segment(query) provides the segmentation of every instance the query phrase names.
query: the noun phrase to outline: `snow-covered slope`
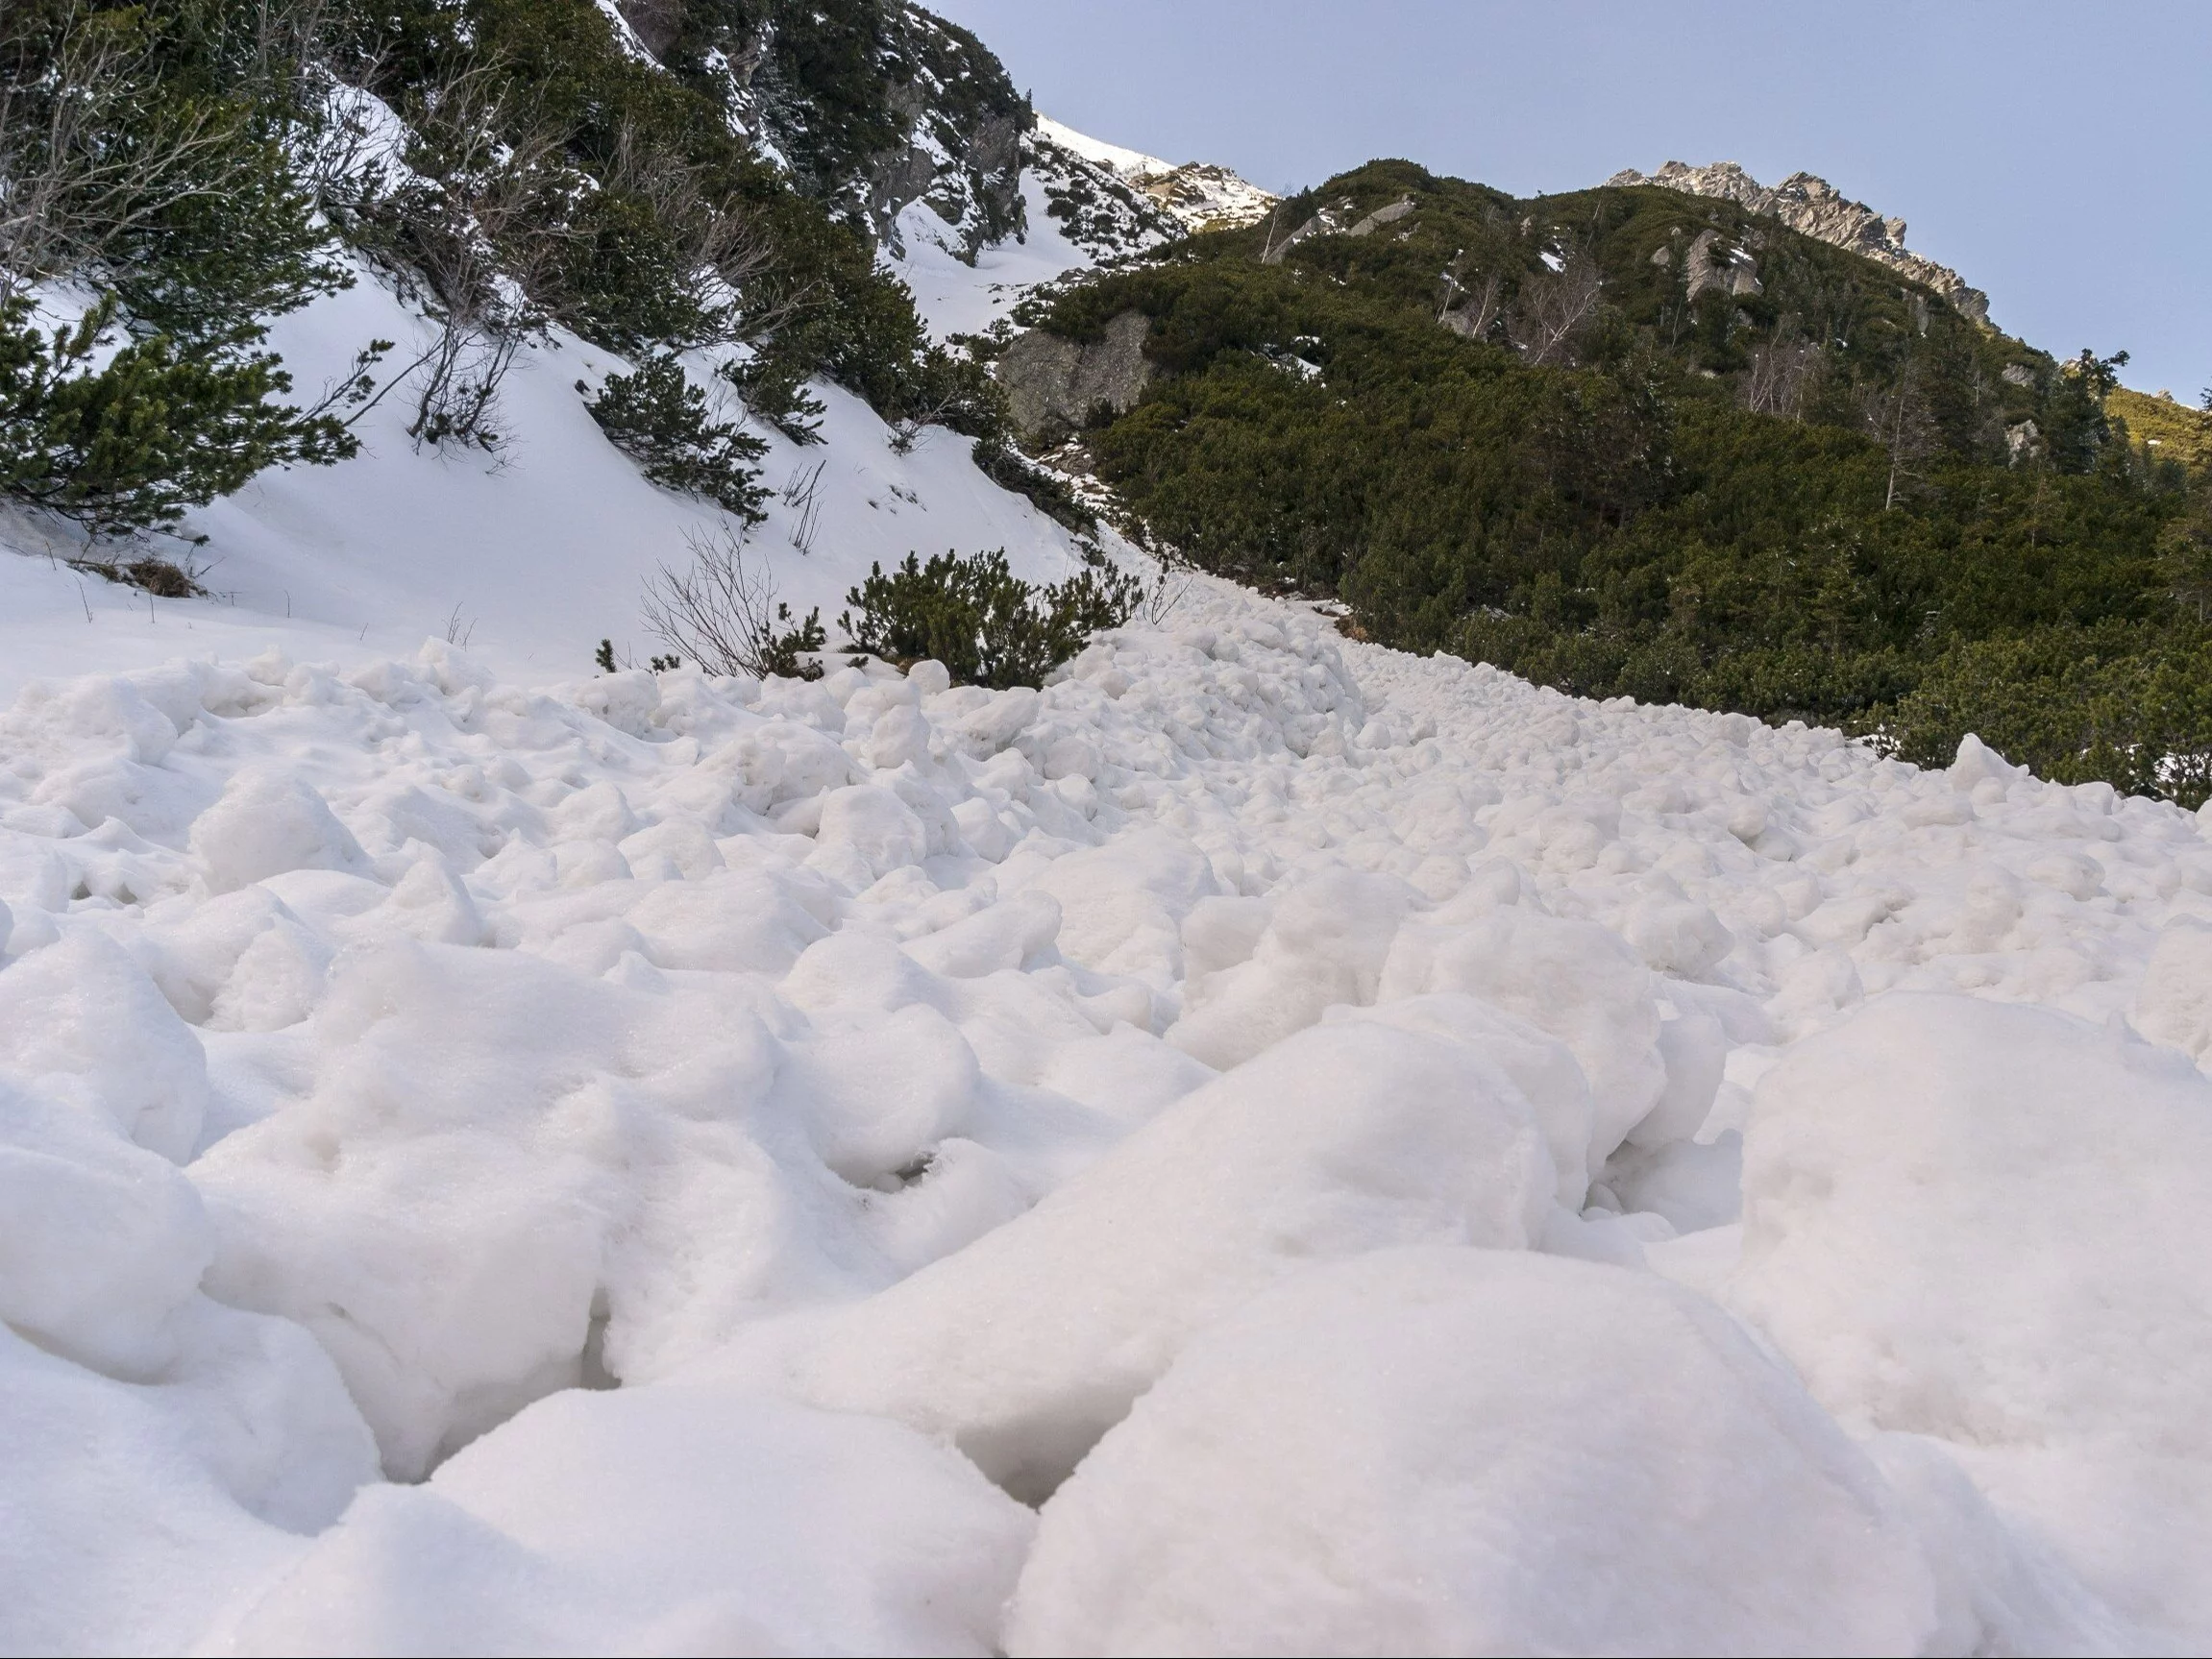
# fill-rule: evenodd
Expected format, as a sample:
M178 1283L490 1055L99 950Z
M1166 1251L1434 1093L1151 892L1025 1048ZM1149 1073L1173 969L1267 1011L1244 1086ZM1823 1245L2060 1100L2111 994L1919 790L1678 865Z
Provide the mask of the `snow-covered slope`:
M586 671L601 638L641 661L661 647L639 628L641 587L661 565L688 566L687 531L712 531L722 519L710 504L654 487L597 428L576 386L629 365L567 334L524 351L502 389L505 447L496 455L418 451L406 436L407 390L396 391L362 421L363 456L335 467L264 473L241 492L187 518L184 532L209 538L190 553L213 598L160 600L74 573L59 561L81 549L50 528L0 524L0 693L11 694L30 675L66 673L213 649L250 654L274 642L301 651L409 651L426 634L464 639L480 660L534 682ZM879 420L857 398L825 384L823 442L798 446L763 424L750 427L769 442L763 479L779 490L750 542L799 613L819 604L829 621L873 560L1005 546L1018 574L1057 580L1075 557L1067 533L974 471L971 440L932 427L902 456ZM340 374L361 342L378 337L400 342L390 360L405 364L427 339L429 324L366 275L354 288L277 322L272 340L305 392ZM984 308L975 271L957 266L969 284L944 303L948 316ZM709 366L699 364L694 382L723 392ZM1041 266L1022 265L1015 280L1035 281Z
M911 291L919 313L937 338L983 332L1006 316L1031 287L1097 264L1098 249L1069 238L1061 221L1049 216L1051 201L1037 166L1024 167L1021 181L1028 229L1021 237L985 246L970 264L957 245L945 235L946 227L926 205L915 204L901 213L901 253L885 260ZM1139 226L1129 244L1140 248L1165 238Z
M1115 258L1142 254L1189 232L1255 218L1276 200L1237 181L1217 190L1208 183L1220 169L1176 166L1090 138L1044 116L1023 141L1020 177L1025 230L971 251L960 226L948 222L924 201L909 205L898 214L897 234L885 242L883 260L907 285L936 336L982 332L1009 313L1030 288Z
M846 668L816 684L587 669L600 636L642 656L637 588L702 511L644 483L593 427L574 388L613 362L571 339L517 369L501 465L417 455L382 407L361 462L271 477L195 520L221 600L146 600L23 548L0 561L0 1649L30 1652L2139 1651L2211 1642L2212 1309L2212 842L2175 808L2035 781L1971 742L1947 772L1891 764L1828 731L1557 695L1482 667L1346 643L1324 616L1200 580L1090 648L1044 692L951 688L937 666ZM792 600L830 611L873 557L1001 545L1024 573L1059 575L1074 548L937 432L901 457L870 413L829 390L824 445L774 448L771 481L821 467L816 512L779 500L753 544ZM1029 242L911 270L938 329L971 328L1079 244L1050 242L1033 211ZM407 314L366 283L279 339L307 386L370 333L406 340Z
M897 214L897 234L886 239L883 260L912 290L919 309L936 336L981 332L1011 312L1025 291L1043 282L1149 250L1191 232L1249 224L1266 214L1278 199L1221 167L1201 163L1178 165L1094 139L1042 115L1023 142L1020 176L1025 230L972 250L966 230L920 200Z

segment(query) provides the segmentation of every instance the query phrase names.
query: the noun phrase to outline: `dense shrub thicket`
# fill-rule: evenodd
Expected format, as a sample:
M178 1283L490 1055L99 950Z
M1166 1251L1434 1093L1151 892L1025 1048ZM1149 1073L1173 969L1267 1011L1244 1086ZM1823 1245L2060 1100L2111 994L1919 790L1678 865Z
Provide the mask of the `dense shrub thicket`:
M753 411L805 437L821 406L803 389L812 377L844 384L908 428L933 422L995 441L1002 428L999 401L981 367L930 344L908 295L879 270L847 179L816 181L806 167L848 168L843 149L808 160L799 183L821 183L817 200L752 150L733 122L734 77L668 44L672 67L642 59L594 0L16 0L0 10L0 491L118 534L168 523L275 462L329 462L355 452L343 415L365 395L386 342L365 342L356 377L318 406L284 402L290 380L265 345L268 320L351 281L365 256L420 301L441 329L436 344L405 371L417 443L498 447L500 386L515 352L534 333L555 324L646 363L633 391L663 391L652 359L677 350L711 348ZM883 31L880 4L810 9L729 3L660 9L715 25L722 38L773 42L777 85L836 81L838 61L813 62L843 18ZM890 133L899 72L877 52L851 89ZM914 35L973 65L989 56L947 26ZM38 298L91 296L82 327L35 312ZM1012 89L970 73L959 97L1013 101ZM745 487L704 487L694 454L683 486L731 497L750 511ZM745 440L712 441L717 466L730 480Z
M2206 661L2212 570L2201 481L2135 443L2104 407L2121 358L2058 361L1978 326L1888 270L1719 203L1641 186L1523 202L1384 161L1287 204L1271 225L1194 238L1158 266L1112 274L1058 296L1031 319L1082 338L1132 307L1150 318L1155 380L1140 404L1085 434L1100 472L1151 528L1201 566L1266 586L1340 597L1356 631L1399 647L1455 650L1576 693L1672 701L1856 727L1915 759L1942 759L1967 728L2053 776L2096 777L2195 803L2207 788L2195 756L2212 749L2212 704L2188 692ZM1397 200L1413 210L1369 235L1314 234L1272 264L1261 257L1324 207L1343 225ZM1740 259L1759 290L1687 292L1691 251L1707 232L1706 261Z
M287 139L308 126L312 94L298 72L295 41L270 18L252 30L238 1L184 0L173 8L102 7L81 0L14 0L0 11L0 494L62 513L106 535L161 526L272 464L339 460L356 447L328 405L305 410L282 401L292 381L264 343L269 320L351 281L316 220L316 198ZM382 344L366 343L360 368Z

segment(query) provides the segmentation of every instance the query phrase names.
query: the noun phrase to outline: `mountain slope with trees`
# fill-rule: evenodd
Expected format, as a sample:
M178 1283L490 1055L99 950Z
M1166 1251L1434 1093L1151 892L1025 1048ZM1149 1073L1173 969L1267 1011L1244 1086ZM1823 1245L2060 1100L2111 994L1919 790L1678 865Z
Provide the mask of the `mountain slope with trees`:
M1116 272L1035 305L1028 320L1083 342L1130 310L1145 316L1151 380L1133 408L1097 410L1082 441L1143 526L1204 568L1282 590L1340 598L1361 636L1488 661L1561 689L1856 727L1916 761L1943 761L1968 729L2049 773L2200 800L2212 756L2212 694L2196 564L2208 545L2202 479L2130 440L2105 409L2122 357L2059 359L1991 330L1896 273L1728 203L1641 185L1527 200L1382 160L1286 203L1266 225L1191 239L1146 269Z
M500 387L520 348L556 329L634 358L703 353L760 419L803 435L818 413L809 379L844 384L887 418L995 435L997 399L979 368L931 344L902 286L876 269L876 219L900 189L945 196L940 208L988 237L1019 228L1021 201L978 153L995 144L1014 159L1026 114L995 62L968 36L894 0L822 8L693 7L656 61L633 23L578 0L200 0L156 9L82 0L26 0L0 18L0 175L10 183L0 225L0 491L113 536L163 526L272 464L332 462L353 453L348 411L373 395L409 399L416 443L463 451L501 448ZM290 376L265 345L271 321L370 274L438 323L437 344L417 362L382 362L390 342L360 341L359 374L307 407L289 403ZM899 184L899 157L929 123L974 140L937 174ZM821 116L810 128L772 118L794 102ZM827 119L850 104L873 118Z

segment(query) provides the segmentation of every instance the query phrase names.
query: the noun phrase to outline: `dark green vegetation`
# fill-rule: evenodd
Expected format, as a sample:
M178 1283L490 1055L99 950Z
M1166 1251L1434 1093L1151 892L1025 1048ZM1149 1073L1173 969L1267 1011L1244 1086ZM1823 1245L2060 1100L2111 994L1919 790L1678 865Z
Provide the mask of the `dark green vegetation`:
M752 123L774 136L801 193L830 206L841 217L884 228L890 173L898 170L911 118L919 117L944 150L961 160L955 175L923 194L954 224L971 202L978 217L972 232L982 242L1002 239L1022 228L1019 191L989 161L1012 157L1016 136L1028 126L1029 109L994 55L968 31L897 0L623 0L622 12L666 67L709 96L721 96L731 73L742 79Z
M164 9L70 7L64 0L13 0L0 12L0 494L75 518L99 534L160 527L271 464L334 461L355 445L330 409L358 388L348 386L308 411L280 401L292 387L277 357L263 348L268 320L351 281L314 223L314 200L283 144L305 97L282 38L204 4ZM73 297L64 321L36 310L37 293L56 285ZM359 369L373 361L381 343L365 343Z
M703 391L690 384L680 364L672 356L654 356L629 375L610 374L585 406L610 441L637 461L644 476L670 489L703 496L750 525L765 521L761 505L769 492L759 483L756 463L768 446L731 424L711 419Z
M339 460L356 449L342 418L381 378L401 379L417 444L500 448L499 386L522 343L555 324L649 364L601 410L674 481L671 418L695 414L683 486L751 510L743 439L717 429L693 391L662 387L668 352L714 349L752 411L803 438L820 410L804 384L826 377L909 428L932 422L995 439L1000 405L980 367L930 345L901 285L877 272L869 213L887 200L879 176L922 76L943 119L1006 127L1026 113L994 61L969 37L895 0L703 0L626 8L665 64L634 51L591 0L11 0L0 13L0 494L62 512L110 536L165 525L269 465ZM417 362L379 370L385 343L365 341L355 378L305 409L286 401L291 379L264 344L268 320L352 281L362 258L420 304L441 331ZM802 152L788 177L756 153L744 132L787 106L816 117L774 132ZM35 296L90 296L85 324L34 314ZM1013 228L1003 190L974 194L984 234ZM395 146L376 100L405 123Z
M1099 470L1144 524L1200 566L1266 587L1340 598L1352 631L1397 646L1460 652L1579 694L1688 703L1874 731L1907 759L1942 764L1967 729L2047 774L2201 800L2212 757L2211 632L2212 538L2202 482L2132 443L2103 409L2116 364L2085 354L2067 364L1978 327L1897 274L1721 203L1650 187L1604 188L1526 202L1386 160L1286 204L1271 224L1193 238L1149 268L1117 272L1060 296L1034 320L1081 339L1131 307L1153 321L1146 352L1159 373L1140 404L1085 434ZM1362 234L1290 234L1327 207L1339 232L1399 201L1413 209Z
M2194 406L2175 401L2170 393L2147 394L2117 387L2107 401L2107 415L2124 422L2132 440L2154 451L2160 459L2180 461L2192 468L2212 466L2212 406ZM2212 390L2203 394L2207 405L2212 405Z
M848 593L848 610L838 622L853 649L903 666L927 658L944 663L955 683L997 688L1041 685L1045 675L1080 650L1090 634L1127 622L1143 597L1136 579L1108 568L1086 568L1061 582L1038 588L1013 575L1001 549L964 557L949 551L923 563L913 553L887 574L878 564L865 582Z

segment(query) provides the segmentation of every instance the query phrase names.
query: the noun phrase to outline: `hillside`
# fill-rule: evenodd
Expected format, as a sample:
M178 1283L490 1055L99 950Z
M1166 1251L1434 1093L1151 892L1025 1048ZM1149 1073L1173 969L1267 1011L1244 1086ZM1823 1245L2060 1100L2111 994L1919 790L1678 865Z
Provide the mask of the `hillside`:
M984 43L901 0L202 0L145 10L34 0L0 18L0 1653L2190 1652L2211 1644L2212 819L2193 733L2212 568L2205 498L2096 357L2057 362L1869 260L1743 205L1644 184L1527 202L1384 160L1282 203L1037 118ZM686 582L723 633L664 626ZM1920 721L1864 737L1786 715Z
M2116 386L2106 400L2108 415L2125 424L2130 439L2152 450L2159 459L2176 461L2194 470L2212 466L2212 412L2177 402L2170 392L2147 394Z
M1117 317L1143 317L1142 352L1106 405L1038 426L1044 389L1016 398L1045 446L1081 425L1081 451L1147 532L1212 572L1345 603L1362 636L1422 650L1444 648L1584 695L1674 701L1873 731L1908 759L1938 761L1971 730L2053 774L2201 800L2212 754L2212 707L2198 691L2208 657L2193 578L2177 573L2208 540L2202 488L2161 451L2117 442L2104 411L2115 364L2087 354L2063 362L1996 331L1883 264L1791 230L1754 206L1641 183L1527 201L1389 160L1334 179L1250 230L1199 237L1155 261L1062 291L1025 314L1047 336L1102 350Z

